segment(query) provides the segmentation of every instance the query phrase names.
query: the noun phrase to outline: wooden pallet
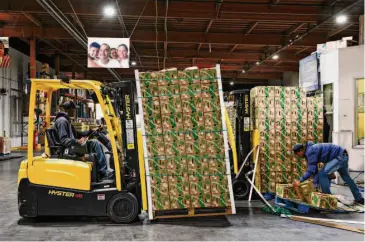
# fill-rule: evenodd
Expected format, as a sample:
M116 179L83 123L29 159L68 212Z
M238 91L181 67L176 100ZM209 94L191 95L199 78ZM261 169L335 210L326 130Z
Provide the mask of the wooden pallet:
M354 206L353 208L350 206L346 208L342 207L335 210L334 210L319 208L297 200L286 199L276 196L275 199L275 204L279 206L284 207L294 212L306 214L312 212L318 212L339 213L352 213L356 212L358 213L362 213L365 211L363 210L357 210Z
M154 211L154 219L163 218L174 218L193 217L214 216L219 216L232 214L232 210L229 206L225 208L191 208L187 209L169 210Z

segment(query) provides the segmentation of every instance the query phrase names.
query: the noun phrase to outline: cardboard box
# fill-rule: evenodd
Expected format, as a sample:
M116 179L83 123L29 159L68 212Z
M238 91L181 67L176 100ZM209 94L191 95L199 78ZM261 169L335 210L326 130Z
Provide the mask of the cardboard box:
M205 130L221 130L222 128L222 121L220 113L214 112L204 112L204 122Z
M0 137L0 155L7 155L11 154L11 138L4 137Z
M170 196L170 208L173 209L183 209L190 208L191 206L191 197L190 195L186 195L184 196Z
M261 86L259 87L255 87L250 90L250 93L251 97L274 97L275 95L275 87L273 86Z
M159 103L160 101L160 113L164 115L172 113L182 113L183 108L183 104L182 101L179 96L175 96L173 97L162 99L160 97Z
M227 193L217 194L212 194L212 207L227 207L231 206L231 204L230 195L228 191Z
M154 136L147 136L147 156L150 157L165 156L165 146L164 142L154 140Z
M208 84L201 83L201 94L203 99L210 98L219 98L219 92L218 83L216 82Z
M207 144L205 140L201 140L197 141L185 141L185 153L189 155L191 155L198 154L196 155L202 154L206 154L207 146Z
M297 199L297 196L295 191L292 185L293 184L276 184L276 195L279 197L287 199Z
M261 119L265 120L267 118L271 119L275 119L275 109L273 106L272 108L266 109L254 109L254 113L253 114L256 118L257 119Z
M337 198L334 196L329 194L325 194L317 192L312 192L311 195L311 203L312 205L320 208L333 210L337 209Z
M172 68L161 72L162 75L160 80L163 80L163 83L159 82L159 86L161 84L168 85L172 85L179 84L178 76L178 72L176 68Z
M205 123L204 116L203 112L199 111L200 112L189 113L187 112L183 114L183 125L185 130L205 130Z
M305 99L306 97L306 93L303 88L297 87L290 87L291 97L291 99Z
M173 156L175 157L171 157L167 158L166 164L166 168L169 175L173 175L177 176L177 175L183 178L182 174L187 174L188 172L188 167L187 158L184 156Z
M185 115L185 113L189 113L202 112L203 110L203 101L201 97L195 97L197 98L193 98L185 99L186 98L181 99L182 105L182 110Z
M204 84L213 83L217 82L217 73L215 68L207 68L205 69L200 69L200 73L201 83Z
M178 74L179 84L182 85L186 85L198 83L200 84L200 79L199 72L198 68L194 67L192 68L190 68L183 71L179 71Z
M163 196L161 197L157 197L152 199L152 207L153 211L166 210L170 209L170 200L169 196Z
M220 99L218 98L212 98L210 99L204 99L203 102L202 106L202 110L204 113L209 112L213 112L217 113L221 112L221 108Z
M222 140L223 142L223 133L215 131L211 131L209 132L205 132L205 138L207 141Z
M168 179L167 175L152 175L150 176L151 186L151 194L152 198L167 196L169 195L168 192Z
M148 117L160 115L161 111L160 110L160 104L159 99L158 97L154 97L152 98L143 98L142 101L142 105L143 109L144 117Z
M151 173L162 173L167 170L167 163L168 161L164 158L166 157L152 157L148 159L149 167L150 174Z
M256 97L254 100L254 108L262 109L269 108L274 108L275 106L275 101L274 97Z
M184 128L183 123L183 114L181 113L177 113L173 114L162 114L162 128L164 132L165 133L169 131L182 132L183 132Z
M186 142L183 140L178 139L173 142L164 142L165 148L165 154L168 156L180 156L185 155L187 151L186 148Z
M312 180L308 180L306 181L301 183L299 187L299 191L302 196L302 197L304 200L306 202L310 204L311 202L311 196L312 194L315 190Z
M291 94L291 89L287 87L276 86L275 85L274 90L275 99L284 98L290 98Z
M290 109L291 105L291 101L290 96L286 96L285 98L275 98L275 109L279 109L277 108L284 109Z
M211 194L211 182L209 178L209 176L204 176L202 180L194 181L190 181L190 194L194 196L198 196L206 194Z
M204 194L200 195L192 195L191 198L191 207L196 208L200 208L211 207L212 205L212 198L211 194Z
M169 190L169 194L170 198L172 197L176 197L190 195L190 185L189 181L180 179L178 178L174 178L173 176L169 176L168 185Z
M162 124L162 119L160 114L159 114L152 116L148 117L144 117L144 124L146 135L160 135L163 133Z
M182 86L180 84L180 93L181 99L197 98L201 98L201 86L198 82L197 84L193 84Z
M224 148L223 140L207 140L206 143L206 148L207 146L206 153L209 154L223 154L225 153Z

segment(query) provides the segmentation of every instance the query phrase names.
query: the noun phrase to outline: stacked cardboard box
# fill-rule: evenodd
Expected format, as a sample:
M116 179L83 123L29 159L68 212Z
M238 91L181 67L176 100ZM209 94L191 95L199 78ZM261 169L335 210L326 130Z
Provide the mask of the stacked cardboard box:
M89 129L89 125L88 125L84 123L72 123L72 124L77 131L81 132L88 131Z
M231 207L230 194L228 184L220 98L216 69L203 69L191 68L184 71L171 70L147 73L140 73L139 78L143 113L149 175L150 175L153 210L161 210L208 207Z
M11 152L11 139L6 137L0 137L0 156L7 155L9 155Z
M312 192L311 195L311 204L315 206L320 208L333 210L337 209L337 198L334 196L329 194L325 194L317 192Z
M307 167L305 160L301 160L294 156L292 152L293 145L297 143L303 143L310 140L317 142L321 141L323 131L321 118L323 114L321 96L307 98L303 89L296 87L279 87L269 86L267 87L256 87L251 90L251 97L252 129L258 130L259 134L260 153L259 155L260 173L258 177L258 182L261 192L276 192L276 184L284 184L291 183L294 179L298 179L306 171ZM311 138L312 136L317 138Z

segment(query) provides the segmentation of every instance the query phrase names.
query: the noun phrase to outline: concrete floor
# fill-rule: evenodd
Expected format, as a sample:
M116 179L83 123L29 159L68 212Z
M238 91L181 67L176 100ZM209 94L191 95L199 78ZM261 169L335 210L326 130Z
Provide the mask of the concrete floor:
M302 240L363 241L364 235L352 232L294 221L263 213L257 205L250 208L238 208L238 214L229 216L183 219L175 219L154 221L148 224L137 223L129 225L116 225L103 218L43 218L34 222L20 218L17 209L17 172L21 159L14 159L0 161L0 201L1 205L0 228L0 240L130 240L245 240L266 240L297 241ZM333 215L316 214L313 216L364 221L364 214L351 214Z

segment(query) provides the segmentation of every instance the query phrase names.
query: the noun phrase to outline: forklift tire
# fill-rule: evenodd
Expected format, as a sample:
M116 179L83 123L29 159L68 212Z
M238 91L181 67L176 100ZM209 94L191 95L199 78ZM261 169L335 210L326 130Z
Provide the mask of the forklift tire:
M241 178L241 180L236 180L238 179L233 180L232 185L233 187L233 191L235 199L240 200L242 200L246 198L248 194L250 189L250 185L246 178Z
M121 223L126 224L135 221L138 215L139 207L138 201L134 195L130 193L123 192L115 195L109 200L107 207L107 215L111 221L112 220L115 223Z

